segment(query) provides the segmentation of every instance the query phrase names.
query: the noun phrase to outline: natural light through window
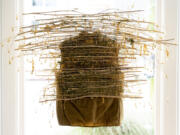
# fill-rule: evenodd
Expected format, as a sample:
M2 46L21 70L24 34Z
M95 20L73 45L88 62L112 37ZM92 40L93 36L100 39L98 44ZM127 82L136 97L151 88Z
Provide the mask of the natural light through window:
M43 69L46 66L54 66L52 62L50 65L46 63L41 63L41 61L27 56L24 57L24 113L25 135L64 135L82 135L80 134L93 135L95 134L100 135L104 134L111 135L153 135L155 131L154 126L154 121L155 93L154 85L155 67L155 55L150 56L151 61L147 61L145 57L137 60L141 65L148 65L149 69L146 70L148 71L145 75L148 81L140 86L138 86L139 92L141 92L144 98L140 99L124 99L124 119L121 127L105 127L89 128L75 127L59 126L56 117L56 106L55 102L41 103L41 97L43 96L43 92L47 85L50 80L46 80L42 79L41 71L35 68ZM106 9L118 9L123 11L132 10L144 10L143 14L145 19L149 21L155 21L155 8L154 0L148 0L144 1L140 0L103 0L91 0L87 1L83 0L67 0L63 1L55 0L24 0L24 13L31 12L40 11L61 10L78 9L78 11L85 13L95 13L100 12ZM23 23L27 25L35 24L34 17L23 17ZM34 61L39 61L39 63L34 64Z

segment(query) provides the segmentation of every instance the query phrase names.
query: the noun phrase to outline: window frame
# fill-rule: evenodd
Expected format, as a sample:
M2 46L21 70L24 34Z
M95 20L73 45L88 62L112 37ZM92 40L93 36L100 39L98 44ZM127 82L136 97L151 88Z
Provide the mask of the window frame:
M2 97L2 80L1 82L2 78L2 54L1 56L2 52L2 48L0 46L0 97ZM0 12L0 43L2 40L2 22L1 24L2 20L2 1L0 0L0 7L1 11ZM0 100L0 122L1 120L0 128L0 134L2 134L2 124L1 126L2 122L2 115L1 111L2 105L2 100Z
M179 96L179 91L178 93L180 81L179 83L179 74L178 70L179 66L179 46L175 46L177 47L168 47L168 48L170 55L168 59L166 60L164 64L158 63L157 64L156 87L157 92L156 95L156 104L157 102L156 111L156 134L159 135L177 135L179 132L179 127L178 129L179 123ZM165 37L168 38L174 38L174 42L178 45L179 41L178 37L179 31L179 18L180 16L178 15L179 5L178 0L158 0L156 4L158 8L156 12L157 16L156 17L156 23L160 25L161 26L161 30L165 32ZM162 58L161 54L160 53L159 56L161 60Z
M1 42L3 42L4 46L5 47L0 47L0 52L1 50L0 57L0 73L1 77L0 77L1 105L0 103L1 120L0 127L1 125L1 130L0 134L3 135L20 135L19 132L19 99L19 91L18 84L19 82L17 78L18 77L17 70L17 62L16 60L10 61L13 63L9 64L9 59L8 49L11 47L6 44L8 38L11 37L10 42L11 40L11 46L13 46L13 39L12 37L14 36L12 30L13 27L16 26L16 18L18 11L18 0L0 0L0 25L1 27L0 32ZM13 55L14 52L12 50L11 54Z
M178 69L180 61L178 51L179 53L179 46L178 49L170 49L170 54L174 55L168 59L167 63L163 64L158 64L157 72L156 77L156 104L155 111L156 115L155 126L155 135L178 135L179 131L179 110L180 106L179 101L180 94L178 91L180 82ZM10 66L8 63L8 57L7 48L0 48L0 94L1 98L0 103L0 119L1 123L0 130L0 135L23 135L24 131L23 95L23 72L16 73L17 64L14 61ZM179 13L178 15L179 5L178 0L157 0L156 5L158 8L156 12L156 23L163 27L162 31L163 30L167 32L165 37L175 37L175 41L179 44L179 40L178 36L179 32L178 20L180 17ZM23 0L0 0L0 40L4 40L11 35L10 29L15 22L16 15L22 12L23 8ZM164 73L171 78L168 80L164 78ZM14 80L18 75L18 82ZM173 92L168 90L168 88L172 88ZM20 65L24 62L20 60ZM174 66L169 69L169 65ZM171 61L173 57L175 60ZM170 20L176 20L172 22ZM11 91L13 87L13 92ZM23 70L23 67L20 68Z

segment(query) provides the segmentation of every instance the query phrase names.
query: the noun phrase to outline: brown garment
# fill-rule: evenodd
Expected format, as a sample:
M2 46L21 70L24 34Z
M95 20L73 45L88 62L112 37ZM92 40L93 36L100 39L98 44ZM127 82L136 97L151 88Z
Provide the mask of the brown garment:
M122 117L123 109L122 99L110 98L103 98L97 97L99 98L86 98L75 100L61 101L57 101L57 113L58 121L60 125L80 126L88 127L105 126L119 126L121 122Z
M118 45L115 39L114 40L104 35L99 32L90 33L86 32L81 32L80 34L72 38L65 40L60 46L61 53L60 70L56 72L57 97L57 113L58 121L60 125L92 127L101 126L119 126L121 122L122 116L122 111L123 109L122 100L119 94L123 92L123 75L119 62L119 50ZM120 98L113 98L118 97Z

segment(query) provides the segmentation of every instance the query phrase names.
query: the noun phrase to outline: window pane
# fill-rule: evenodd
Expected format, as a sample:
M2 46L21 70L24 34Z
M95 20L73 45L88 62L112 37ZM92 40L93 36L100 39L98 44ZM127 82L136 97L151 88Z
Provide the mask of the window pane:
M143 93L144 97L143 99L124 99L124 118L122 126L118 127L108 127L90 128L59 126L56 119L56 107L55 102L50 102L43 104L39 102L42 95L43 95L44 89L50 80L45 80L35 75L41 75L41 72L37 72L47 66L48 67L47 62L42 64L37 59L26 56L24 65L25 71L25 83L24 87L25 93L24 97L25 101L24 106L25 118L25 135L31 135L40 134L47 135L51 134L56 135L78 135L82 134L91 135L97 134L102 135L102 134L121 135L153 135L154 133L154 109L153 111L154 105L154 56L151 56L151 61L147 63L146 56L138 61L143 65L148 65L149 68L146 76L148 79L148 83L140 86L138 86L139 92ZM144 10L144 18L150 21L154 21L154 13L155 9L154 4L154 0L148 0L144 1L140 0L104 0L91 0L87 1L83 0L66 0L62 1L58 0L24 0L25 8L24 12L28 12L52 10L72 9L76 8L80 11L84 13L95 13L103 10L108 9L114 8L122 10L133 10L140 9ZM24 17L24 24L35 24L34 17ZM32 74L32 69L35 68L34 74ZM32 67L31 63L35 63Z

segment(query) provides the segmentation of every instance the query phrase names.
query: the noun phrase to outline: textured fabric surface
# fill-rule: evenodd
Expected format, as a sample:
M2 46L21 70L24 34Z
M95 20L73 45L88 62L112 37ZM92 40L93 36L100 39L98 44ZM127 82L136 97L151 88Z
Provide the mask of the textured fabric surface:
M56 73L57 95L57 112L58 120L60 125L79 126L91 127L102 126L119 126L121 122L122 112L122 100L119 94L123 92L123 78L120 67L119 62L119 48L116 47L117 45L116 41L98 32L90 33L86 32L82 32L78 36L69 39L63 42L60 47L61 51L61 55L60 70ZM119 98L112 98L113 95Z
M121 123L122 118L123 114L123 108L122 99L110 98L84 98L82 99L75 100L61 101L57 101L57 113L58 121L60 125L77 126L89 127L104 126L119 126Z
M118 49L116 40L114 40L104 35L99 32L90 33L86 32L81 32L80 34L72 38L65 40L60 46L61 53L60 69L56 73L56 78L57 100L71 99L75 99L85 97L116 97L121 98L121 94L123 93L123 87L124 77L122 71L121 73L122 68L120 65L119 47Z

